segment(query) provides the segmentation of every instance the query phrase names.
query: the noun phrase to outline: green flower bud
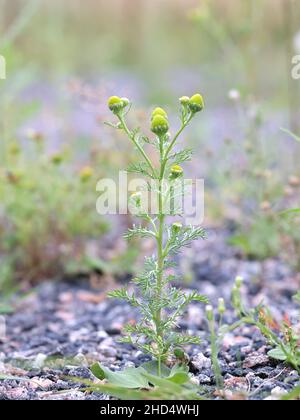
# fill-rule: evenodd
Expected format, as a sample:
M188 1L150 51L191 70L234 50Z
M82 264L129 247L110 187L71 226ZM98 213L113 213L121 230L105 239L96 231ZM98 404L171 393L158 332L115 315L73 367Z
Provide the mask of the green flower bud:
M211 305L207 305L205 309L206 315L208 321L213 321L214 319L213 307Z
M240 289L236 286L234 286L232 290L231 301L233 308L239 313L243 312L242 311L242 306Z
M189 362L189 356L180 348L175 348L174 351L174 355L179 362L185 364L186 366Z
M195 94L190 98L189 103L188 105L191 111L191 112L195 113L203 110L204 106L204 102L203 97L199 94Z
M63 156L59 153L55 153L57 154L52 155L51 160L52 163L56 165L60 165L62 162L63 160Z
M83 182L85 182L89 180L93 175L93 170L90 166L86 166L82 168L79 173L80 179Z
M180 348L175 348L174 351L174 356L178 359L183 359L185 356L185 352Z
M142 196L141 192L136 192L132 194L131 193L130 199L134 202L137 207L141 207L141 202Z
M158 115L164 117L165 119L169 119L168 118L166 111L160 107L158 107L154 109L152 113L151 119L153 120L154 117Z
M179 98L180 103L185 106L189 104L190 98L187 96L181 96L183 97Z
M226 310L225 303L223 298L219 298L218 303L218 311L220 315L223 315L224 314Z
M182 228L182 224L180 222L176 222L172 224L172 232L175 236L176 235L180 232Z
M181 166L177 165L173 165L171 168L171 172L170 177L172 179L176 179L182 176L183 174L183 170Z
M154 115L152 120L151 127L151 131L157 135L160 136L164 135L168 132L169 128L169 125L167 119L161 115L157 114L158 115Z
M237 276L235 282L236 287L239 289L240 289L243 284L244 280L241 276Z
M19 145L15 142L14 143L13 142L9 148L9 151L11 155L18 155L20 153L20 149Z
M111 111L116 114L117 113L121 111L124 107L124 103L122 99L117 96L111 96L108 101L108 106Z

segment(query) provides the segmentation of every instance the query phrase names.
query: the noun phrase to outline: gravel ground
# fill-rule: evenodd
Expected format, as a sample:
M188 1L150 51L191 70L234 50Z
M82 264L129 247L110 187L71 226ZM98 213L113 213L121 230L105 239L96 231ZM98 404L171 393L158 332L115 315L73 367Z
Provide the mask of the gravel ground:
M69 282L48 282L41 285L32 293L16 303L16 311L6 317L7 336L0 344L0 375L19 376L20 381L13 378L0 380L0 399L43 399L107 399L105 395L84 392L79 384L68 381L65 376L90 377L88 367L90 363L97 360L109 367L116 370L126 366L138 365L147 360L146 356L130 346L117 343L122 326L131 319L136 319L136 314L132 308L117 301L108 301L105 297L105 290L96 290L89 287L88 282L78 281ZM245 301L250 305L258 304L262 300L271 307L276 319L287 313L291 319L297 318L299 311L292 299L293 294L299 289L300 277L278 259L262 262L243 260L236 251L226 245L227 231L210 230L206 241L199 241L187 254L181 267L185 275L189 272L192 282L182 286L187 289L196 288L210 298L213 304L217 302L218 297L224 297L228 302L235 275L242 275L246 279L243 291ZM276 399L300 382L299 374L291 368L268 358L267 353L269 349L261 334L254 328L246 326L226 336L220 356L220 361L228 399ZM214 377L211 367L207 327L205 322L203 305L192 304L181 323L182 329L195 332L202 337L204 343L200 346L187 348L190 358L190 369L202 386L213 389ZM234 314L228 310L228 321L234 320Z

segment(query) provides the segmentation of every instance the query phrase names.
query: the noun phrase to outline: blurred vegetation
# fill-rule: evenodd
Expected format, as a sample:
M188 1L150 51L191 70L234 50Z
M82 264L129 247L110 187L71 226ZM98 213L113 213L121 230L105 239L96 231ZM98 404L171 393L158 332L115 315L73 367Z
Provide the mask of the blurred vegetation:
M46 155L44 148L44 139L42 134L37 132L29 132L27 140L31 144L21 145L17 142L10 142L6 153L5 168L0 174L0 186L1 216L0 220L1 240L0 250L1 254L1 286L11 282L14 278L31 283L40 279L57 277L65 272L72 261L81 258L85 253L85 241L102 235L108 228L107 222L100 218L95 209L95 198L92 187L96 178L91 167L76 168L72 164L74 159L70 150L62 148L61 153Z
M108 228L108 222L97 215L95 209L97 178L114 174L116 167L123 167L134 158L118 135L114 138L101 125L107 115L104 106L107 96L116 92L129 97L137 104L172 104L175 97L201 90L207 100L206 118L194 130L189 132L186 139L197 150L194 176L206 178L208 223L224 224L225 219L233 220L236 226L232 241L248 257L261 258L287 254L294 265L299 263L299 233L295 226L300 220L279 217L278 213L286 208L299 207L299 150L279 128L283 127L300 134L299 95L300 83L291 78L291 57L300 52L300 4L293 0L117 0L63 0L0 0L0 52L7 60L7 80L0 80L0 232L0 288L14 279L32 281L47 277L60 276L86 259L86 240L102 236ZM104 261L88 258L91 269L106 267L106 271L119 272L122 259L108 269ZM132 270L134 256L121 245L127 272ZM146 124L142 109L135 117L140 125Z
M107 76L110 72L127 73L141 78L147 88L146 97L151 101L165 100L171 95L182 93L182 86L176 78L185 77L184 70L192 88L201 84L207 92L214 87L214 95L206 95L213 104L224 100L226 91L234 86L243 88L255 95L270 99L276 104L289 104L290 74L286 71L290 65L294 42L294 37L299 29L300 9L297 1L289 0L154 0L150 2L146 0L88 0L83 3L78 0L53 0L49 2L42 0L3 0L1 26L4 33L0 46L3 54L9 56L9 67L30 67L50 76L57 75ZM292 89L299 89L295 81ZM170 81L170 75L176 77Z

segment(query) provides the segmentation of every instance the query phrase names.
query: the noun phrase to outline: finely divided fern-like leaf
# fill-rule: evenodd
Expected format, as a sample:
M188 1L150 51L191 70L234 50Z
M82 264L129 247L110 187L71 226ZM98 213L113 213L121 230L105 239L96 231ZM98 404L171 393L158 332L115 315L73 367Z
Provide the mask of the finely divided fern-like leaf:
M203 228L199 227L185 227L182 231L179 236L175 236L171 237L170 242L168 246L169 253L171 254L175 254L179 252L182 247L186 247L190 246L193 241L200 239L205 239L206 235L205 231Z
M169 160L172 161L172 165L175 164L179 164L183 163L192 159L193 151L192 149L184 149L180 151L175 153L169 157Z
M128 240L132 239L133 238L139 236L143 238L156 238L156 236L154 232L142 226L139 226L133 225L133 227L129 229L128 230L124 235L124 238Z
M117 289L113 291L108 293L107 296L110 298L125 300L127 302L131 305L135 307L141 306L138 300L136 298L134 294L129 295L126 288Z
M141 163L133 163L128 166L127 171L129 173L138 173L146 177L148 177L152 178L152 174L149 173L147 164L143 162L139 162Z

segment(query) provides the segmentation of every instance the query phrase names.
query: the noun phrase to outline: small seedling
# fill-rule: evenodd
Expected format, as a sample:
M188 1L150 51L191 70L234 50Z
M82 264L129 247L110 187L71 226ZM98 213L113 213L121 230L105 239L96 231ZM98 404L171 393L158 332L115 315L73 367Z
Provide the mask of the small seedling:
M280 324L274 320L269 309L262 304L259 305L252 309L247 309L242 302L241 294L242 278L239 277L237 280L232 292L232 304L236 311L237 316L241 319L235 325L231 326L231 330L245 324L256 326L267 340L270 345L274 348L267 353L271 358L285 362L290 365L300 373L300 351L299 342L300 338L296 328L286 316ZM300 301L299 291L295 298L299 303Z

